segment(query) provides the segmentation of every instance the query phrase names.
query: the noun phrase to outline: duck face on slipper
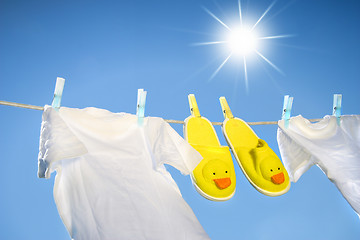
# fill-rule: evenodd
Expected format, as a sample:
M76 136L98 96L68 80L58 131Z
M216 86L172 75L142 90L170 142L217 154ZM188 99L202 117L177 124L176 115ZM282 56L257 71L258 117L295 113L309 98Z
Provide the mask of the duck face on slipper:
M276 192L288 189L290 182L290 180L287 172L279 158L277 156L267 144L264 140L259 139L257 148L252 151L253 158L255 162L256 170L258 173L266 182L262 183L267 186L269 186L265 189Z
M231 168L224 162L218 159L219 160L210 160L203 168L203 169L202 173L204 178L208 183L208 184L213 185L215 184L214 188L216 187L221 190L228 188L231 184Z
M206 147L208 148L195 147L200 153L204 158L200 163L194 170L192 174L192 178L198 188L197 191L202 191L202 195L211 200L218 201L228 200L230 198L234 195L236 184L236 176L229 149L226 147Z
M284 183L285 181L285 177L284 170L286 171L283 167L281 163L279 165L278 161L271 159L267 159L260 164L260 170L262 174L265 179L272 182L273 183L278 185Z

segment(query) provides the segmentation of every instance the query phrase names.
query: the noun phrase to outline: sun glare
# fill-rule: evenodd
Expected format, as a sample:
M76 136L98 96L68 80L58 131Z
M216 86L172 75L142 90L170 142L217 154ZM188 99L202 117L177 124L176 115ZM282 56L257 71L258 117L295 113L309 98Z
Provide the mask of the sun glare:
M231 28L220 19L207 9L205 7L204 9L208 14L224 27L228 34L224 36L222 40L213 41L194 44L198 46L203 45L215 45L219 44L227 46L227 50L229 53L225 59L219 66L211 76L210 80L215 77L225 64L233 57L239 57L236 59L241 59L243 64L245 83L246 88L248 91L247 63L246 57L249 57L249 55L255 54L277 71L283 74L283 72L272 62L267 58L260 52L259 48L261 41L270 40L281 38L291 37L291 35L259 36L257 36L261 34L256 33L256 27L260 25L262 20L268 13L275 4L276 0L270 5L258 19L250 28L246 27L245 22L243 19L240 0L238 0L238 8L239 12L238 21L239 21L234 28Z
M231 52L236 55L242 55L244 56L254 52L257 46L257 40L253 33L250 31L246 29L238 29L230 32L227 42Z

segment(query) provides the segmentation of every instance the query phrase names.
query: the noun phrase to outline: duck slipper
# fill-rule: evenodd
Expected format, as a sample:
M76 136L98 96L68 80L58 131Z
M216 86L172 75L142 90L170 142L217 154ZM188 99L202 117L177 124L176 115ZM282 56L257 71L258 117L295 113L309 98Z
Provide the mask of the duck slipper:
M184 128L184 136L188 143L202 155L203 159L193 171L191 174L191 178L196 190L204 197L213 201L224 201L229 199L235 194L236 178L230 150L227 146L221 146L214 128L209 120L201 116L194 95L190 94L188 97L192 115L185 119Z
M230 147L239 165L249 182L260 192L269 196L278 196L287 192L290 187L290 182L288 174L282 163L278 157L268 145L265 141L259 138L246 122L233 116L225 98L226 97L220 97L220 101L225 119L222 125L222 131L228 144Z

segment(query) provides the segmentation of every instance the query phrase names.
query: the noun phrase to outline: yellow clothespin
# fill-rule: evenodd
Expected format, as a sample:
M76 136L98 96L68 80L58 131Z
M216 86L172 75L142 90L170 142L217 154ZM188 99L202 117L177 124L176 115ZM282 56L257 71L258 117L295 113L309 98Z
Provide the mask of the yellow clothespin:
M225 119L230 119L234 118L234 117L227 102L225 97L223 96L219 98L223 114Z
M197 103L194 94L189 94L188 97L190 109L192 116L197 117L201 117Z

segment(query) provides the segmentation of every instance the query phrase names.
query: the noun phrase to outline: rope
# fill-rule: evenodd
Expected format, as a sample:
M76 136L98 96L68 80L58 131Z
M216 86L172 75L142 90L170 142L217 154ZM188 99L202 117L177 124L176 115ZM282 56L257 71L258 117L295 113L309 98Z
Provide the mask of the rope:
M25 108L37 110L42 110L43 112L44 108L44 107L37 106L25 104L17 103L14 102L0 101L0 104L3 105L12 106L16 107Z
M31 109L44 111L44 107L26 104L12 102L4 101L0 101L0 105L4 105L16 107ZM276 121L264 121L260 122L247 122L248 125L276 125L279 123ZM166 122L171 123L180 124L184 124L184 121L176 120L167 120L165 119ZM312 122L316 122L322 120L320 119L311 119L308 121ZM222 122L210 122L214 125L222 125Z

